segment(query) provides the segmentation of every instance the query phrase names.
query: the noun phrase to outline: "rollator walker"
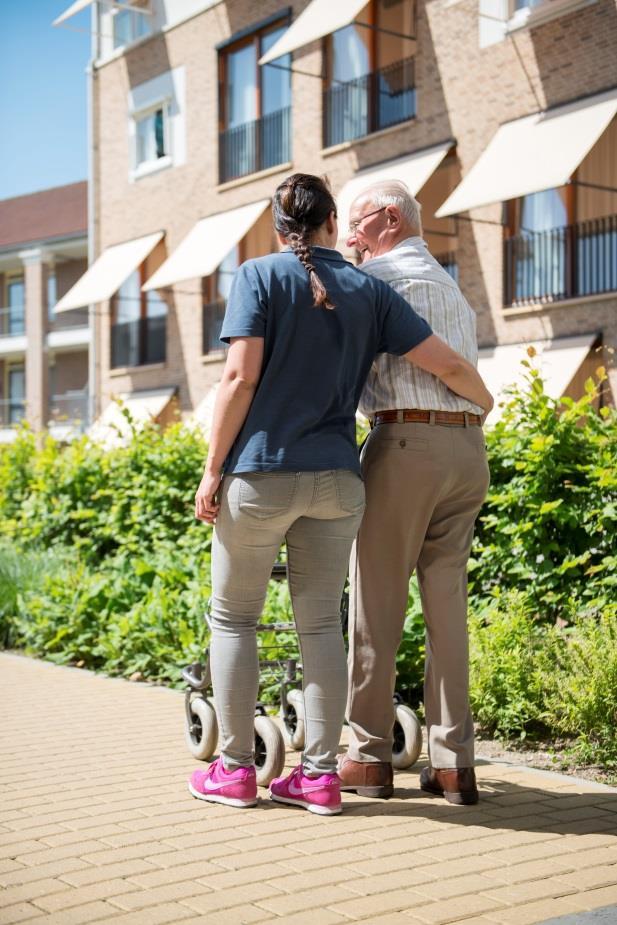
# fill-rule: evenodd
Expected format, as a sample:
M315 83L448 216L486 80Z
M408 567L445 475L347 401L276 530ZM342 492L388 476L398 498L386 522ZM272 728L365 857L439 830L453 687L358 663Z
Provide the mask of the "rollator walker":
M284 767L286 746L300 752L305 745L305 714L301 678L302 669L297 652L285 658L260 659L260 668L273 670L280 678L279 713L281 724L277 724L267 713L263 702L257 701L254 724L256 777L258 786L267 787L274 778L281 775ZM218 725L215 708L211 695L211 676L208 649L203 661L191 664L182 670L182 676L187 684L185 696L185 738L190 753L198 760L208 761L216 754L218 739ZM395 716L392 764L395 769L408 769L418 760L422 746L422 729L415 712L395 693ZM278 632L295 632L295 624L290 622L258 623L257 633ZM270 579L279 582L287 580L287 568L285 562L276 562ZM347 596L344 595L341 610L341 620L344 633L347 627ZM268 648L262 647L260 651L266 653Z

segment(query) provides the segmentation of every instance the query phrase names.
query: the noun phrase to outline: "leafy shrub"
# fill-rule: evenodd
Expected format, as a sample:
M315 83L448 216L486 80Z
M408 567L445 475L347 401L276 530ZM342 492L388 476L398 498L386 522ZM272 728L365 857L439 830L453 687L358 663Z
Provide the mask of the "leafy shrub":
M617 415L614 409L594 410L593 403L606 374L600 367L597 384L588 379L583 398L575 402L566 397L557 402L546 395L539 372L527 360L527 389L513 389L501 419L487 433L492 485L479 519L470 568L473 591L479 601L497 589L526 590L542 619L564 618L570 598L584 606L604 604L613 597L617 583L614 544L617 510Z

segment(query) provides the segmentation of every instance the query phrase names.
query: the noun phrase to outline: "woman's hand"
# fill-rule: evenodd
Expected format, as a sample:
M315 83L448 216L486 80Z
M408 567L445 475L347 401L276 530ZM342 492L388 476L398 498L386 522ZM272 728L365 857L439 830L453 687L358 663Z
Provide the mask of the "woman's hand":
M221 481L221 476L220 472L205 469L204 473L195 497L195 517L207 523L214 524L216 520L220 507L216 497Z

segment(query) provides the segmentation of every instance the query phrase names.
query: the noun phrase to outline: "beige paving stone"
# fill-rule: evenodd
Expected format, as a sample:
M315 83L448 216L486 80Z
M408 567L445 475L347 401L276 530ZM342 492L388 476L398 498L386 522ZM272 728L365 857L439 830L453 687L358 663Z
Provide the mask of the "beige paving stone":
M19 859L29 853L41 850L42 844L35 840L25 840L21 841L16 841L10 844L0 847L0 859L5 859L12 860Z
M87 816L83 816L75 820L65 821L64 825L68 828L77 831L87 830L97 826L103 826L110 823L114 824L118 823L119 818L117 812L110 812L106 806L104 809L98 812L90 812ZM132 819L147 819L142 812L135 810L128 812L123 812L121 818L123 825Z
M301 925L337 925L340 923L349 922L349 919L329 909L321 908L317 911L307 911L270 919L262 920L265 925Z
M588 909L595 909L610 905L617 904L617 886L609 886L598 889L582 891L576 895L576 900L581 904L581 908Z
M32 828L25 830L21 830L22 835L32 839L44 841L48 845L48 838L58 835L67 831L62 825L54 824L42 824L40 820ZM16 839L15 832L11 831L0 834L0 846L15 844Z
M581 870L598 865L611 864L617 864L617 844L598 848L582 850L583 851L572 852L567 855L569 862L575 870ZM558 861L565 863L565 857L561 856Z
M418 909L411 911L414 916L427 925L448 925L479 913L485 913L501 906L500 902L483 895L466 895L456 899L455 904L451 901L439 901L427 906L423 906Z
M236 886L263 881L269 881L282 890L288 891L293 888L304 889L304 886L298 886L300 878L304 876L310 879L311 874L302 875L291 871L279 864L272 863L231 870L221 871L221 869L211 873L205 872L196 876L199 881L214 890L225 889ZM335 868L334 877L340 879L344 875L340 873L340 868ZM321 871L316 874L322 877L326 876L326 871ZM315 882L319 883L317 877Z
M159 870L149 861L142 858L137 858L106 865L98 866L83 863L83 869L61 875L61 879L75 887L80 887L116 878L128 878L135 874L142 874Z
M145 857L149 858L169 852L169 845L154 841L116 848L111 848L101 842L96 846L98 850L91 848L84 852L77 852L86 862L98 865L104 865L134 858Z
M64 829L63 833L44 838L45 843L51 847L74 844L86 839L91 840L101 840L107 842L108 837L123 831L118 823L108 823L106 826L95 825L90 829L77 831Z
M572 855L566 855L555 861L543 859L512 864L495 869L484 871L484 877L500 883L514 884L554 877L562 878L567 874L575 869L572 859Z
M570 856L571 852L566 848L561 840L553 840L509 848L503 848L492 853L490 857L503 865L522 863L533 860L553 859L560 861Z
M91 922L102 920L109 917L110 913L113 909L105 901L98 901L51 913L44 913L30 920L31 925L87 925Z
M25 853L18 855L18 859L31 866L36 866L60 860L64 858L73 857L83 857L86 861L88 852L96 852L107 847L101 842L94 840L82 841L69 845L64 845L56 847L46 847L41 851L42 845L38 842L38 850Z
M539 925L547 920L566 915L571 915L581 911L581 906L570 897L565 897L528 903L487 913L487 917L497 925Z
M109 903L124 911L133 911L172 902L183 901L187 899L212 892L209 887L194 880L184 880L180 882L163 884L159 886L143 889L136 889L134 885L130 885L131 892L125 892L121 895L109 896Z
M296 857L300 857L299 856L295 846L280 847L265 849L262 851L256 849L242 853L236 851L230 852L229 846L219 846L223 849L216 858L216 863L228 869L235 869L248 867L257 865L261 863L277 862L284 862L292 858L295 852ZM292 835L290 839L294 839Z
M330 885L320 888L295 892L291 894L281 895L259 900L259 905L265 909L277 915L297 914L307 910L313 910L317 908L327 907L350 897L351 893L341 886Z
M192 862L171 867L161 868L154 868L149 864L147 872L127 875L133 883L142 888L149 888L168 883L174 883L193 879L198 880L211 875L233 875L233 872L223 869L214 863L207 861L192 861ZM274 865L269 866L275 869Z
M260 908L253 905L246 904L244 905L236 906L231 909L217 910L216 917L216 925L250 925L257 922L264 923L267 921L272 921L271 915ZM189 918L182 920L183 925L207 925L207 919L200 915L194 915ZM277 917L276 921L278 925L281 920ZM313 925L318 925L314 921Z
M16 925L21 922L27 921L39 916L40 910L28 903L19 903L2 909L2 925Z
M269 884L260 883L245 885L218 892L210 892L201 896L194 897L183 901L182 904L195 912L212 915L222 909L231 909L236 906L251 903L258 903L261 907L267 899L268 903L283 894L278 889ZM318 909L319 905L317 901L314 906Z
M99 900L108 899L112 897L138 889L135 885L123 879L115 878L77 888L73 888L60 894L54 894L37 899L36 904L46 911L51 913L90 903Z
M580 890L587 890L617 885L617 865L604 865L575 871L571 873L557 875L559 880Z
M424 867L420 870L404 870L393 871L375 876L364 876L357 878L341 880L342 884L348 889L361 895L366 895L383 892L393 889L405 889L433 882L438 875L437 869L428 870Z
M0 885L4 884L4 875L9 874L24 869L24 865L10 858L4 858L0 863Z
M59 880L51 878L46 878L18 885L10 886L0 892L0 909L21 902L29 902L52 893L69 890L68 885Z
M361 874L365 876L377 876L401 870L409 870L413 871L427 869L430 873L430 869L435 863L435 859L430 856L428 852L409 850L398 855L392 855L375 859L349 860L346 865L357 874Z
M400 912L404 910L413 911L430 904L425 897L411 890L399 890L367 896L358 896L352 899L328 904L333 910L354 919L361 919L390 912Z
M487 895L504 903L515 904L522 904L545 898L563 896L576 892L576 888L555 878L550 878L542 880L510 885L498 888L490 887L484 891Z
M140 925L169 925L191 917L191 911L178 903L166 903L159 906L120 914L114 911L113 916L109 916L110 906L105 903L107 914L105 918L100 919L102 925ZM56 922L52 923L47 920L40 925L65 925L60 919ZM66 923L66 925L81 925L77 920L73 923Z
M339 865L354 867L355 863L374 863L367 860L366 853L361 849L352 848L339 851L333 851L325 850L322 854L314 855L308 855L297 852L286 857L278 862L285 867L300 872L324 869Z

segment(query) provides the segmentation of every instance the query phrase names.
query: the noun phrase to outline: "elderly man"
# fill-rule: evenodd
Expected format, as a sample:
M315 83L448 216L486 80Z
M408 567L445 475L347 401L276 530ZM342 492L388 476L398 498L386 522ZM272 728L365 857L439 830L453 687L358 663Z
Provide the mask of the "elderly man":
M349 700L350 745L339 772L342 788L370 797L388 798L393 794L392 755L394 712L395 658L402 636L410 578L416 569L421 594L427 641L424 692L430 766L421 772L420 788L457 804L474 804L478 799L474 768L473 726L468 695L467 589L466 569L475 521L490 482L482 429L482 409L453 393L440 380L394 356L381 354L373 366L359 406L373 426L361 456L367 504L352 558L349 636ZM362 270L390 283L452 348L477 365L475 316L455 282L431 256L421 236L420 207L403 183L385 182L369 188L355 200L350 211L349 244L362 256Z

